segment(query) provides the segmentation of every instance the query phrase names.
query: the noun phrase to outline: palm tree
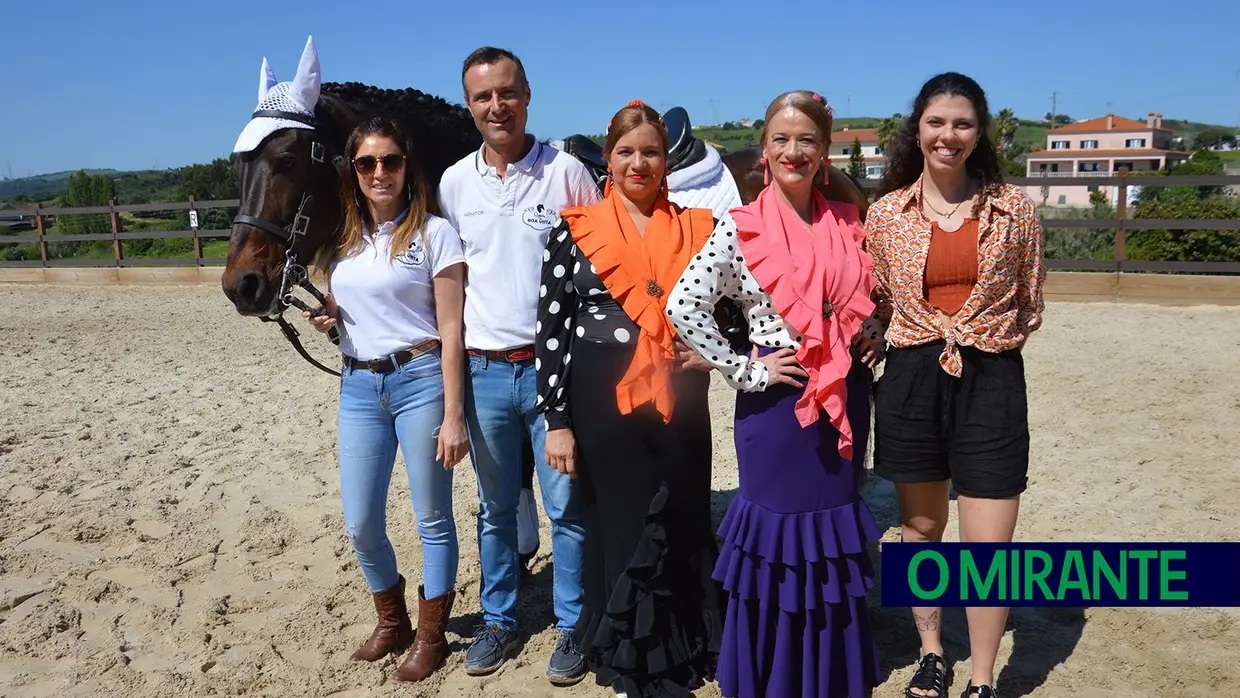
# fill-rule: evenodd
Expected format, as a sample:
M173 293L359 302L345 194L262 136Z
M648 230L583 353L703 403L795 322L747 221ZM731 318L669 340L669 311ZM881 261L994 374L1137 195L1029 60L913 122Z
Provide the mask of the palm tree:
M890 144L895 138L898 133L904 119L903 115L899 113L895 113L889 118L881 120L878 129L878 145L881 151L886 153Z
M1012 109L1003 109L998 114L994 120L994 127L999 139L1001 150L1005 152L1010 151L1014 143L1014 139L1019 125Z

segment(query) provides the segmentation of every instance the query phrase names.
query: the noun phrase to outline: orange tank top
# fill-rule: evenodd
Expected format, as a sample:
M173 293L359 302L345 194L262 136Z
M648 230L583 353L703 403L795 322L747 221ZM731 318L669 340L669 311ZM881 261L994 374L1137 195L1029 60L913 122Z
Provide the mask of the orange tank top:
M978 275L978 220L970 217L955 231L943 231L937 223L932 223L932 235L924 275L925 296L931 305L949 315L953 315L960 310L971 294L976 284Z

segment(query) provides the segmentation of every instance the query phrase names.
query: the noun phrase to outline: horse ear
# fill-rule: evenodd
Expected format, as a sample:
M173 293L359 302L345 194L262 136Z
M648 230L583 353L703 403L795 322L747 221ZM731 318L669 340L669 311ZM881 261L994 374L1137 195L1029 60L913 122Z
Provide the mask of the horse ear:
M294 78L290 95L308 113L313 114L318 100L321 82L320 67L316 48L312 35L307 41Z
M275 75L266 57L264 57L261 64L258 92L258 101L262 102L268 92L277 82Z

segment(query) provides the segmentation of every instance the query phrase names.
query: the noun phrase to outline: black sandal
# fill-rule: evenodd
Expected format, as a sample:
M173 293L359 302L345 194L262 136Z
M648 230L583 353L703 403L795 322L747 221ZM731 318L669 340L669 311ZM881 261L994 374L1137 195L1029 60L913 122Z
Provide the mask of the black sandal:
M905 692L905 698L947 698L947 690L951 682L951 666L940 656L934 653L926 653L919 661L918 669L906 687ZM937 692L933 695L913 693L911 689L918 689Z
M976 696L979 698L998 698L998 694L992 687L987 685L979 686L975 686L970 682L961 696L961 698L968 698L971 696Z

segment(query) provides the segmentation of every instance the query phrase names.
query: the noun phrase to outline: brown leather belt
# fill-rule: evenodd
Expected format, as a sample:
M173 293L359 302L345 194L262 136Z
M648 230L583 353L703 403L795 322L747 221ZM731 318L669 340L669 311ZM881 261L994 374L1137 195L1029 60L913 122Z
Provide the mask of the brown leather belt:
M422 354L433 349L439 345L439 339L428 339L409 348L384 357L368 360L360 360L347 356L343 356L343 362L346 367L355 370L367 370L379 373L388 373L397 370L399 366Z
M467 349L469 355L479 357L484 357L492 361L497 361L511 363L533 360L535 357L534 348L532 345L508 350L489 350Z

